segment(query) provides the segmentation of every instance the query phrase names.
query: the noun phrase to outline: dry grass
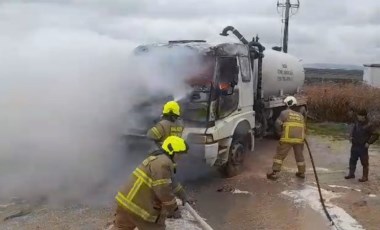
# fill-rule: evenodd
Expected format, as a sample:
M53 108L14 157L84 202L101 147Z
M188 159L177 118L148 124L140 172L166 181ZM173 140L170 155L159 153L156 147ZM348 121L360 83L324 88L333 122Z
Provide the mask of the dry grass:
M355 84L331 84L327 85L314 85L305 87L304 91L308 97L308 110L311 117L319 121L349 122L351 120L350 109L353 108L354 110L363 109L367 109L372 119L377 122L380 122L380 89L372 88L367 86Z

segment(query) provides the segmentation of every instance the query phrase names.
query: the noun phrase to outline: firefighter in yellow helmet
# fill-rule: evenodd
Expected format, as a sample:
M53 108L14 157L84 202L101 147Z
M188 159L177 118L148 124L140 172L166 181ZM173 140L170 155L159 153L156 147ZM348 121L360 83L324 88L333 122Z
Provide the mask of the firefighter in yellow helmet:
M117 205L114 224L115 228L121 230L132 230L136 227L140 230L144 230L165 229L165 220L167 217L178 218L182 217L177 205L175 195L184 202L190 202L186 193L180 184L174 181L174 160L176 154L187 153L188 149L188 145L182 138L175 136L169 136L163 143L159 152L146 158L133 172L129 180L119 191L116 196Z
M169 136L175 136L182 137L184 126L180 119L180 108L179 104L175 101L169 101L164 105L161 120L147 132L147 137L155 142L159 146L161 146L164 140Z
M305 178L305 163L303 153L305 134L305 128L306 128L304 116L301 113L294 111L294 107L296 106L297 102L296 98L292 96L285 97L284 103L287 105L287 109L281 112L275 123L276 129L281 136L279 143L277 147L277 152L274 158L272 169L272 172L267 174L267 178L275 181L278 177L278 171L280 173L283 162L291 148L293 148L298 169L296 176L303 179Z

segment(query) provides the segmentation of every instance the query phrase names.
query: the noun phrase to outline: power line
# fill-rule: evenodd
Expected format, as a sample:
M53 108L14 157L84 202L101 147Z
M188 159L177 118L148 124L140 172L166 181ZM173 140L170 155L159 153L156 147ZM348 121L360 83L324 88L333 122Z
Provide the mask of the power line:
M286 53L287 53L288 49L288 42L289 22L289 18L297 13L300 6L300 2L301 1L297 0L297 3L291 3L290 0L286 0L282 1L278 0L277 5L277 10L279 13L279 8L283 8L281 9L282 15L282 23L284 23L283 44L283 52ZM293 13L293 9L296 9L295 13L294 11ZM285 18L284 15L284 10L285 12ZM291 16L290 14L291 12Z

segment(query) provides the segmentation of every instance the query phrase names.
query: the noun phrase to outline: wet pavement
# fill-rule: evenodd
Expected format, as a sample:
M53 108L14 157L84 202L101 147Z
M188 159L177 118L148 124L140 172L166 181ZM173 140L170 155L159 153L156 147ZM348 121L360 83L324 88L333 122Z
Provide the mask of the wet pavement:
M264 139L256 141L256 152L250 153L245 172L233 178L226 179L220 178L217 172L208 170L197 169L197 180L186 184L188 191L197 201L195 208L214 229L290 229L302 230L306 229L315 230L333 229L323 213L319 202L313 173L306 149L304 153L308 170L306 181L295 178L296 166L292 151L285 161L279 180L274 182L266 180L266 174L270 169L277 141ZM370 148L370 181L365 183L359 183L357 179L348 181L343 178L347 170L350 144L344 140L338 140L329 137L311 136L309 140L317 168L327 207L337 224L337 229L361 229L376 230L380 227L380 149L375 146ZM66 208L39 206L33 208L32 213L0 223L0 229L106 229L110 220L112 220L112 207L89 207L75 206ZM1 202L0 215L2 219L7 215L20 209L24 204L6 206L6 203ZM358 161L357 178L361 177L361 167Z
M275 182L268 181L265 175L270 169L276 146L276 141L270 140L259 140L256 144L256 151L250 155L248 167L242 175L226 180L219 179L207 180L201 184L194 194L199 200L197 207L201 213L215 229L374 229L379 229L380 223L380 201L379 197L380 181L380 166L380 149L375 146L370 149L370 162L371 168L370 181L365 183L359 183L357 179L348 181L343 178L347 170L350 144L343 140L329 137L311 136L309 141L316 165L323 193L329 210L337 226L336 228L331 228L321 208L314 177L306 148L304 153L308 170L305 182L296 178L294 174L297 170L292 151L285 161L283 169L279 180ZM214 190L226 185L231 187L250 192L251 196L239 194L225 193L219 193ZM358 162L357 173L357 178L361 177L361 169L360 162Z
M324 217L309 207L297 207L292 200L281 194L285 190L298 190L304 187L303 181L295 178L294 173L283 172L280 179L275 182L266 180L266 172L269 171L272 163L272 157L275 152L276 141L262 140L257 143L255 153L252 153L249 158L249 165L244 173L236 177L228 179L217 179L209 180L205 179L195 192L195 196L199 201L197 207L203 217L216 229L322 229L329 229L328 224ZM217 192L218 188L227 186L238 189L242 191L248 191L252 195L242 194L234 194L231 192ZM294 161L294 157L290 153L288 161Z

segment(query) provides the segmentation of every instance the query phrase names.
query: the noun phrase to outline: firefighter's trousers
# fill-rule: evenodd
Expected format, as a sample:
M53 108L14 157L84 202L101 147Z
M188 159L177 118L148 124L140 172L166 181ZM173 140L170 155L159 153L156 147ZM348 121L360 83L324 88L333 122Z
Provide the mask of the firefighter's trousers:
M297 162L298 172L301 173L305 173L305 163L303 154L304 144L292 144L280 142L279 143L277 147L277 152L274 158L272 170L275 172L277 172L281 171L281 169L283 162L287 156L289 151L293 148L294 153L296 162Z
M114 224L114 229L117 230L135 230L136 226L139 230L165 230L165 221L163 220L157 222L159 223L154 223L148 222L142 219L135 215L130 213L124 209L118 206L116 210Z

